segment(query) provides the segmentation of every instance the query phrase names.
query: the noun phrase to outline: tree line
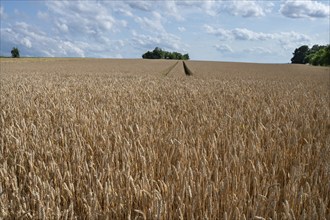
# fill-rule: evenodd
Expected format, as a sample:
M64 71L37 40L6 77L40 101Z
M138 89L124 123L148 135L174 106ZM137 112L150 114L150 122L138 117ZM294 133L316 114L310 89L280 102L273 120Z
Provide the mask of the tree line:
M310 48L306 45L304 45L298 48L296 48L291 59L292 64L307 64L325 66L329 66L330 64L330 44L327 45L314 45Z
M152 51L148 51L142 55L142 58L145 59L165 59L182 60L189 60L189 54L183 54L176 52L170 52L160 49L162 48L157 47Z

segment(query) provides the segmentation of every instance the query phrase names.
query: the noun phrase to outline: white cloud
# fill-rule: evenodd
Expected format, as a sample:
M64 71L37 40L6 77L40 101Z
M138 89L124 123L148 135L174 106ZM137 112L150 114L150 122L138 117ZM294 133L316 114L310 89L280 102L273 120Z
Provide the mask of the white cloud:
M135 31L133 31L132 34L133 35L132 42L132 46L139 49L148 50L152 49L156 47L159 47L166 50L186 52L187 45L183 43L182 42L181 38L175 35L167 33L158 33L151 35L139 34Z
M292 1L290 0L281 5L280 12L285 16L291 18L308 18L306 17L315 18L322 18L329 17L330 13L330 10L329 5L324 4L320 2L308 0L302 1Z
M272 34L268 34L260 32L254 32L250 30L243 28L237 28L235 29L230 31L235 40L257 40L262 41L270 39L273 39L273 35Z
M184 27L178 27L178 30L181 32L185 32L186 30L186 28Z
M85 57L85 53L83 49L78 45L82 43L76 43L68 41L60 41L59 43L59 47L63 54L67 56L72 56ZM82 46L81 44L80 46Z
M166 10L165 14L166 12L166 17L169 18L174 18L179 21L180 21L184 20L183 16L182 16L180 11L177 6L177 3L174 1L166 1L165 4Z
M48 13L39 11L37 13L37 17L40 19L44 20L49 18Z
M25 30L29 28L29 25L27 23L23 22L16 22L16 27L23 28L21 29Z
M205 1L202 7L206 14L210 15L211 16L215 16L217 15L217 11L216 2L214 1Z
M105 14L100 14L95 17L97 22L96 24L98 23L100 28L101 27L104 31L105 30L111 31L115 23L115 19L111 16L107 15L109 14L103 13Z
M231 38L231 31L220 28L215 28L209 25L204 25L204 28L208 34L210 34L214 35L218 37L222 40L227 40Z
M152 3L148 1L129 1L128 4L131 8L136 9L147 12L151 11L152 7L151 8L152 4Z
M273 33L255 32L251 30L244 28L227 29L219 28L215 28L209 25L204 25L204 28L207 33L217 36L220 40L232 40L253 41L258 41L277 40L281 42L285 41L289 41L302 42L302 43L311 41L310 40L310 38L306 35L295 32L287 32Z
M172 3L171 4L175 5L181 9L177 10L181 13L183 8L195 12L197 8L198 13L203 13L212 16L216 16L221 13L226 13L234 16L249 17L260 17L264 16L268 13L270 13L274 6L273 2L265 1L239 0L233 0L229 1L225 0L215 0L193 1L187 1L181 0L179 1L168 1ZM192 14L194 13L189 13Z
M180 2L176 1L157 1L151 0L153 1L106 1L104 4L114 9L115 12L129 17L134 17L141 16L141 13L148 17L155 12L159 13L164 21L173 20L179 21L183 21L184 17L182 12L182 8Z
M57 29L58 27L58 31L59 29L61 33L62 32L67 33L69 30L68 26L64 23L61 23L58 21L55 22Z
M244 49L243 52L246 53L255 54L266 55L274 53L270 50L270 49L262 47L251 47L253 48Z
M152 12L153 16L152 18L142 17L136 17L135 20L138 24L140 24L143 29L148 30L152 32L165 32L165 28L163 27L162 20L161 22L162 16L157 12Z
M232 48L230 46L226 45L216 45L214 46L216 50L222 53L232 53L234 52Z
M105 7L99 3L92 2L86 1L76 1L72 2L66 1L47 1L46 3L49 9L60 25L56 25L59 31L70 31L77 35L99 35L104 34L109 31L114 32L118 30L124 22L116 19L112 16L110 11Z
M0 5L0 17L1 19L5 19L7 16L7 15L4 10L4 7Z
M261 55L268 55L273 54L273 51L270 49L262 47L251 47L243 49L239 51L234 51L231 46L223 44L221 45L216 44L214 47L217 51L223 54L230 55L230 54L232 55L236 53L242 54L242 52L246 54Z
M22 38L21 43L23 45L28 48L31 48L32 46L32 45L31 41L27 38Z
M265 15L265 11L263 7L258 3L256 1L238 0L233 0L235 1L225 2L224 3L222 9L231 14L236 16L249 17L258 17L263 16Z
M220 40L225 42L229 42L236 41L234 42L241 41L251 41L258 42L259 45L263 41L273 42L273 44L277 44L278 46L286 51L291 51L295 48L300 45L307 44L311 44L311 38L305 34L299 33L293 31L289 32L268 33L260 32L255 32L251 30L243 28L243 29L238 28L234 29L229 29L217 28L207 25L203 25L206 32L215 36ZM254 47L245 50L244 52L253 54L270 54L271 50L260 47ZM231 48L226 45L215 45L215 50L222 52L228 52L232 51Z
M184 0L177 0L179 1L175 1L178 6L189 7L200 7L200 6L202 3L202 1L198 1Z
M129 10L131 9L123 8L116 8L114 11L123 15L130 17L134 17L133 13Z
M293 31L291 32L282 32L275 34L276 38L280 44L281 47L286 50L291 51L295 48L304 44L309 44L311 43L311 39L307 35L301 34Z
M204 25L204 29L205 29L207 33L212 34L218 37L222 40L266 40L271 39L274 37L270 34L268 34L260 32L254 32L250 30L243 28L236 28L231 30L227 30L222 28L215 28L209 25Z

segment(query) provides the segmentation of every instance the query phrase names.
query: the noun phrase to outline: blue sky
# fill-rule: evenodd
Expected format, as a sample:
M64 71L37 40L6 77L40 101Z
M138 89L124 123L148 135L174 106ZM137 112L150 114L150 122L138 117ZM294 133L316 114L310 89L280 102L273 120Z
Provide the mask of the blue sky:
M159 0L137 1L118 1L100 0L92 1L84 0L58 1L0 0L1 34L0 55L10 55L11 47L18 47L22 56L57 57L93 57L126 58L140 58L143 53L156 47L160 47L166 50L188 53L193 60L207 60L249 62L272 63L289 63L294 49L304 44L310 45L317 44L329 44L329 32L330 4L328 0L324 1L309 0L299 1L286 0L270 1L252 1L248 0L232 1L194 1L190 0L164 1Z

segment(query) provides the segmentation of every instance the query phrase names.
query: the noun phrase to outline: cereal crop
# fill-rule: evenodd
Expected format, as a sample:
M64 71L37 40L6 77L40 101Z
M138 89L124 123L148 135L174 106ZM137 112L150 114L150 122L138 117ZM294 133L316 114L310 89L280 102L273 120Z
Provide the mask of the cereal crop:
M8 62L4 58L0 64L0 219L238 219L330 219L330 113L329 98L330 68L283 64L261 64L184 61L191 74L186 75L182 61L154 60L66 59L52 59L31 61L22 59Z

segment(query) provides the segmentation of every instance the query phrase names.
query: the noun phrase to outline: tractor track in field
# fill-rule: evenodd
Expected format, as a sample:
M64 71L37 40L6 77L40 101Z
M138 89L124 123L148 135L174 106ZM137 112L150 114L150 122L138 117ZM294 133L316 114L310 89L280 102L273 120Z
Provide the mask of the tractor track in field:
M188 76L192 76L193 74L193 73L188 67L184 61L183 60L183 65L184 71L187 77Z
M182 65L184 72L186 76L192 76L193 74L193 72L188 68L187 64L183 61L182 60ZM168 76L174 68L178 65L179 61L176 62L176 63L172 65L168 68L163 71L163 75L166 76Z
M163 71L165 76L166 76L175 68L179 61L177 61L177 62L168 68L164 71Z

